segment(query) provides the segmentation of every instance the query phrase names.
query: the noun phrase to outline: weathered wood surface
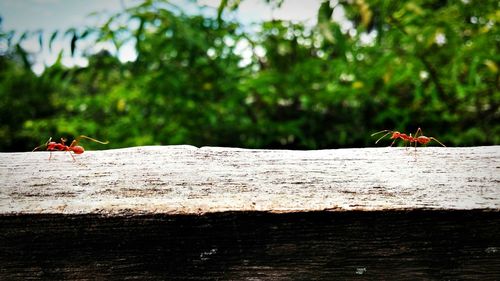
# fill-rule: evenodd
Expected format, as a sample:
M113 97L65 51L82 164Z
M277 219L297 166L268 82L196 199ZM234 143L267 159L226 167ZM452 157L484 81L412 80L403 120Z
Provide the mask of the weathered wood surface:
M0 153L0 215L49 213L68 214L195 214L228 211L266 211L279 213L309 211L430 209L461 210L481 209L500 210L500 146L449 148L436 147L418 148L416 155L413 149L387 148L340 149L309 151L266 150L252 150L228 148L180 146L152 146L100 151L87 151L74 161L65 153L53 153L53 159L49 161L49 152Z
M415 157L414 151L401 148L379 148L308 151L258 150L180 146L159 146L100 151L90 151L78 156L76 162L63 153L54 153L52 160L48 160L48 152L26 153L0 153L0 280L268 280L500 280L500 147L444 148L419 148Z

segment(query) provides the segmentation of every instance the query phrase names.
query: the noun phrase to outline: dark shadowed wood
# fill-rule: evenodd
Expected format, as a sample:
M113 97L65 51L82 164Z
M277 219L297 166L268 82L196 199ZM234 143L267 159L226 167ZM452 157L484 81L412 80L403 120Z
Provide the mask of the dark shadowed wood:
M54 153L54 159L49 161L47 152L27 153L0 153L0 280L328 280L500 280L500 147L420 148L416 151L399 148L377 148L310 151L262 150L180 146L158 146L86 152L75 160L63 153Z
M360 211L280 214L260 213L223 213L202 215L155 215L124 217L104 217L93 215L29 215L0 217L2 232L0 239L0 280L62 280L124 280L128 278L136 280L500 280L500 218L497 212L464 211L361 212Z

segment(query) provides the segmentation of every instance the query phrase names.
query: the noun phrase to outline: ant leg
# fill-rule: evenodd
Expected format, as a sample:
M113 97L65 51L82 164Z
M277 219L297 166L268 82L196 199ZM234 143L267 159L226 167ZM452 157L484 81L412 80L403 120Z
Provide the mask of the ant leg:
M444 147L447 147L445 145L435 138L434 137L430 137L430 139L436 141L437 142Z
M418 136L419 131L421 136L422 134L423 136L423 133L420 127L419 127L416 132L414 137L417 138Z
M419 131L421 136L423 135L423 133L420 127L418 127L417 131L416 131L414 136L413 138L415 142L415 162L416 160L417 156L417 152L418 136ZM411 133L410 136L411 138Z
M394 139L394 140L389 147L392 147L397 140L398 139Z
M415 162L417 158L417 146L418 142L415 138Z
M72 155L71 151L65 151L70 154L69 155L72 157L73 161L77 162L76 161L76 158Z

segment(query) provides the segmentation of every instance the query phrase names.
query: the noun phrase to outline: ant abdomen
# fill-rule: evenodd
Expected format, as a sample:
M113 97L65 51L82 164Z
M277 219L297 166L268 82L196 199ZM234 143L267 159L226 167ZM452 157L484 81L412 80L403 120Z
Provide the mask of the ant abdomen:
M72 149L73 153L77 154L81 154L84 153L85 150L84 149L82 146L73 146L72 148L71 146L71 151Z

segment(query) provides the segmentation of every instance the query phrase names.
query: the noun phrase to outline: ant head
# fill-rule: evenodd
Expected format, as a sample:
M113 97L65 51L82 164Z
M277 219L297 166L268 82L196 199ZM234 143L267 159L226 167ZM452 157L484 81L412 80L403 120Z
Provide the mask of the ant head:
M392 135L390 139L396 139L400 137L401 135L401 133L397 131L393 131Z
M81 146L72 146L70 149L76 154L82 154L84 152L84 148Z
M44 147L45 149L49 147L53 147L56 143L57 142L52 141L52 137L50 137L45 144L38 147L37 148L37 149L41 147Z
M50 150L54 148L57 144L56 142L49 142L45 145L46 147L46 149Z

